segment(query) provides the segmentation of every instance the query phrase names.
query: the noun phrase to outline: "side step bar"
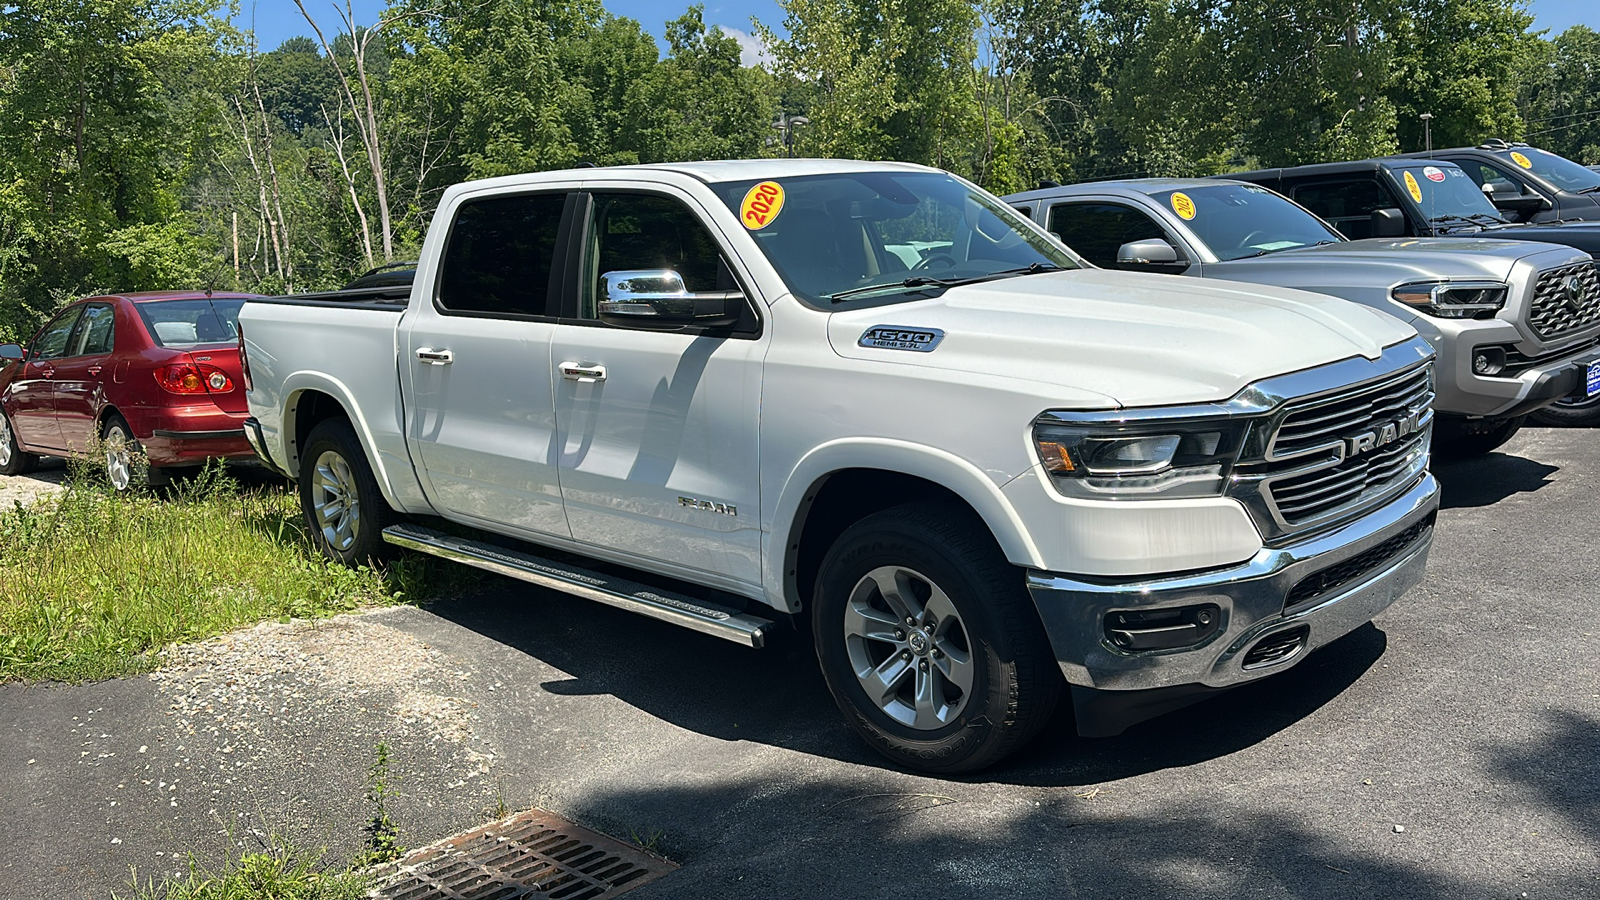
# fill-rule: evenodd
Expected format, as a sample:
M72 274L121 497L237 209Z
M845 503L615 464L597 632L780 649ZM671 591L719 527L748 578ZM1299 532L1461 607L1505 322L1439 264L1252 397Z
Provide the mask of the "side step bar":
M480 541L455 537L410 523L388 526L382 534L386 542L613 606L754 648L762 648L770 621L697 598L651 587L634 581L603 574Z

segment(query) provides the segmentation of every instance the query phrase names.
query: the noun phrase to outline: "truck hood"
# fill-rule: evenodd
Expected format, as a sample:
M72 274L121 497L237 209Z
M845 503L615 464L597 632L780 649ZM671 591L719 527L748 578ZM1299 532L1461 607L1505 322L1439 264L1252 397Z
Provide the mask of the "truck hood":
M1425 237L1417 238L1382 238L1334 243L1203 265L1205 275L1268 283L1340 294L1336 287L1352 288L1376 284L1387 287L1410 282L1434 280L1508 280L1517 261L1541 256L1536 265L1543 268L1583 261L1581 252L1569 246L1547 245L1528 241L1462 237Z
M1376 360L1386 347L1415 336L1414 329L1396 318L1332 297L1286 289L1175 276L1087 269L1010 278L950 289L938 298L834 313L829 322L830 343L845 358L966 372L1003 372L1018 379L1106 395L1126 408L1223 401L1254 381L1358 356ZM913 332L943 332L931 351L860 345L867 332L881 326ZM926 347L927 338L894 339L885 343Z

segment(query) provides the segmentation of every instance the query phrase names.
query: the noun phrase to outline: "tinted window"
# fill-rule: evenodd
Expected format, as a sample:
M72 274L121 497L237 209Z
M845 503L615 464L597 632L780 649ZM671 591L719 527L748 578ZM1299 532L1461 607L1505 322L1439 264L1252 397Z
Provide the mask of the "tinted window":
M1081 204L1056 204L1049 209L1047 229L1058 235L1063 242L1095 265L1115 269L1118 249L1125 243L1153 238L1169 239L1164 229L1145 213L1123 205L1107 203L1085 203Z
M738 289L722 260L719 245L694 213L674 198L644 194L602 193L594 195L580 317L595 318L597 299L603 295L602 276L612 271L672 269L682 277L685 289L692 293Z
M441 306L452 311L518 315L547 315L552 265L565 199L565 194L531 194L471 201L461 206L451 230L441 269L438 299Z
M47 360L60 358L65 356L70 335L82 311L82 307L74 307L47 325L36 338L31 348L31 355L33 359Z
M1495 154L1506 164L1528 170L1566 191L1581 192L1600 190L1600 174L1564 157L1532 147L1520 147L1515 149ZM1516 158L1519 156L1528 163L1524 165Z
M1365 239L1372 235L1371 213L1379 209L1400 207L1398 203L1378 182L1369 178L1359 180L1317 183L1293 188L1292 195L1294 200L1332 224L1345 236L1352 239Z
M240 299L202 298L140 302L136 307L154 342L161 346L183 348L199 345L237 341L237 318L244 301Z
M1460 163L1461 167L1472 181L1481 188L1486 184L1496 189L1496 194L1525 196L1531 193L1525 184L1492 165L1470 160Z
M114 339L114 310L112 306L96 304L86 307L77 335L72 355L76 356L109 354L112 350Z

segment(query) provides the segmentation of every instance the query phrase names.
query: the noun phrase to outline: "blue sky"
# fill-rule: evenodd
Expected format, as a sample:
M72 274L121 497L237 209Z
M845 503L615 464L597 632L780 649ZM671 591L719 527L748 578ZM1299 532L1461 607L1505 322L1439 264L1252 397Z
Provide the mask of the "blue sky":
M240 24L248 28L253 22L261 49L270 50L289 37L310 33L293 0L241 0ZM783 12L775 0L705 0L705 18L708 23L719 25L747 45L746 61L751 61L754 50L750 20L752 16L781 31ZM1600 4L1592 0L1532 0L1530 7L1536 18L1535 29L1549 29L1553 35L1574 24L1585 24L1600 31ZM660 40L665 22L682 14L690 1L666 2L657 0L604 0L605 7L613 13L635 19ZM334 0L306 0L307 8L327 33L340 18L335 12ZM385 5L384 0L351 0L358 24L371 24ZM341 9L345 0L338 0Z

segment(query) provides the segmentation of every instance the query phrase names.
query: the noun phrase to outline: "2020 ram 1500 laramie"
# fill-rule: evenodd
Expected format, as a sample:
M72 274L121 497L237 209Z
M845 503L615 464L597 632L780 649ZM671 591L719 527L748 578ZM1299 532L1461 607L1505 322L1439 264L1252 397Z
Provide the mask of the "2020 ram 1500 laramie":
M594 599L755 647L780 620L810 630L828 686L852 725L879 751L909 768L958 773L995 762L1038 732L1067 683L1083 733L1112 734L1137 718L1294 666L1312 650L1364 624L1422 578L1438 501L1429 463L1433 350L1405 323L1351 303L1306 292L1094 269L991 195L941 171L896 163L751 160L557 171L461 184L446 191L424 244L409 302L284 298L247 304L241 316L253 420L247 430L264 461L297 480L309 527L328 556L353 564L397 544ZM443 518L483 537L455 537L426 523Z

